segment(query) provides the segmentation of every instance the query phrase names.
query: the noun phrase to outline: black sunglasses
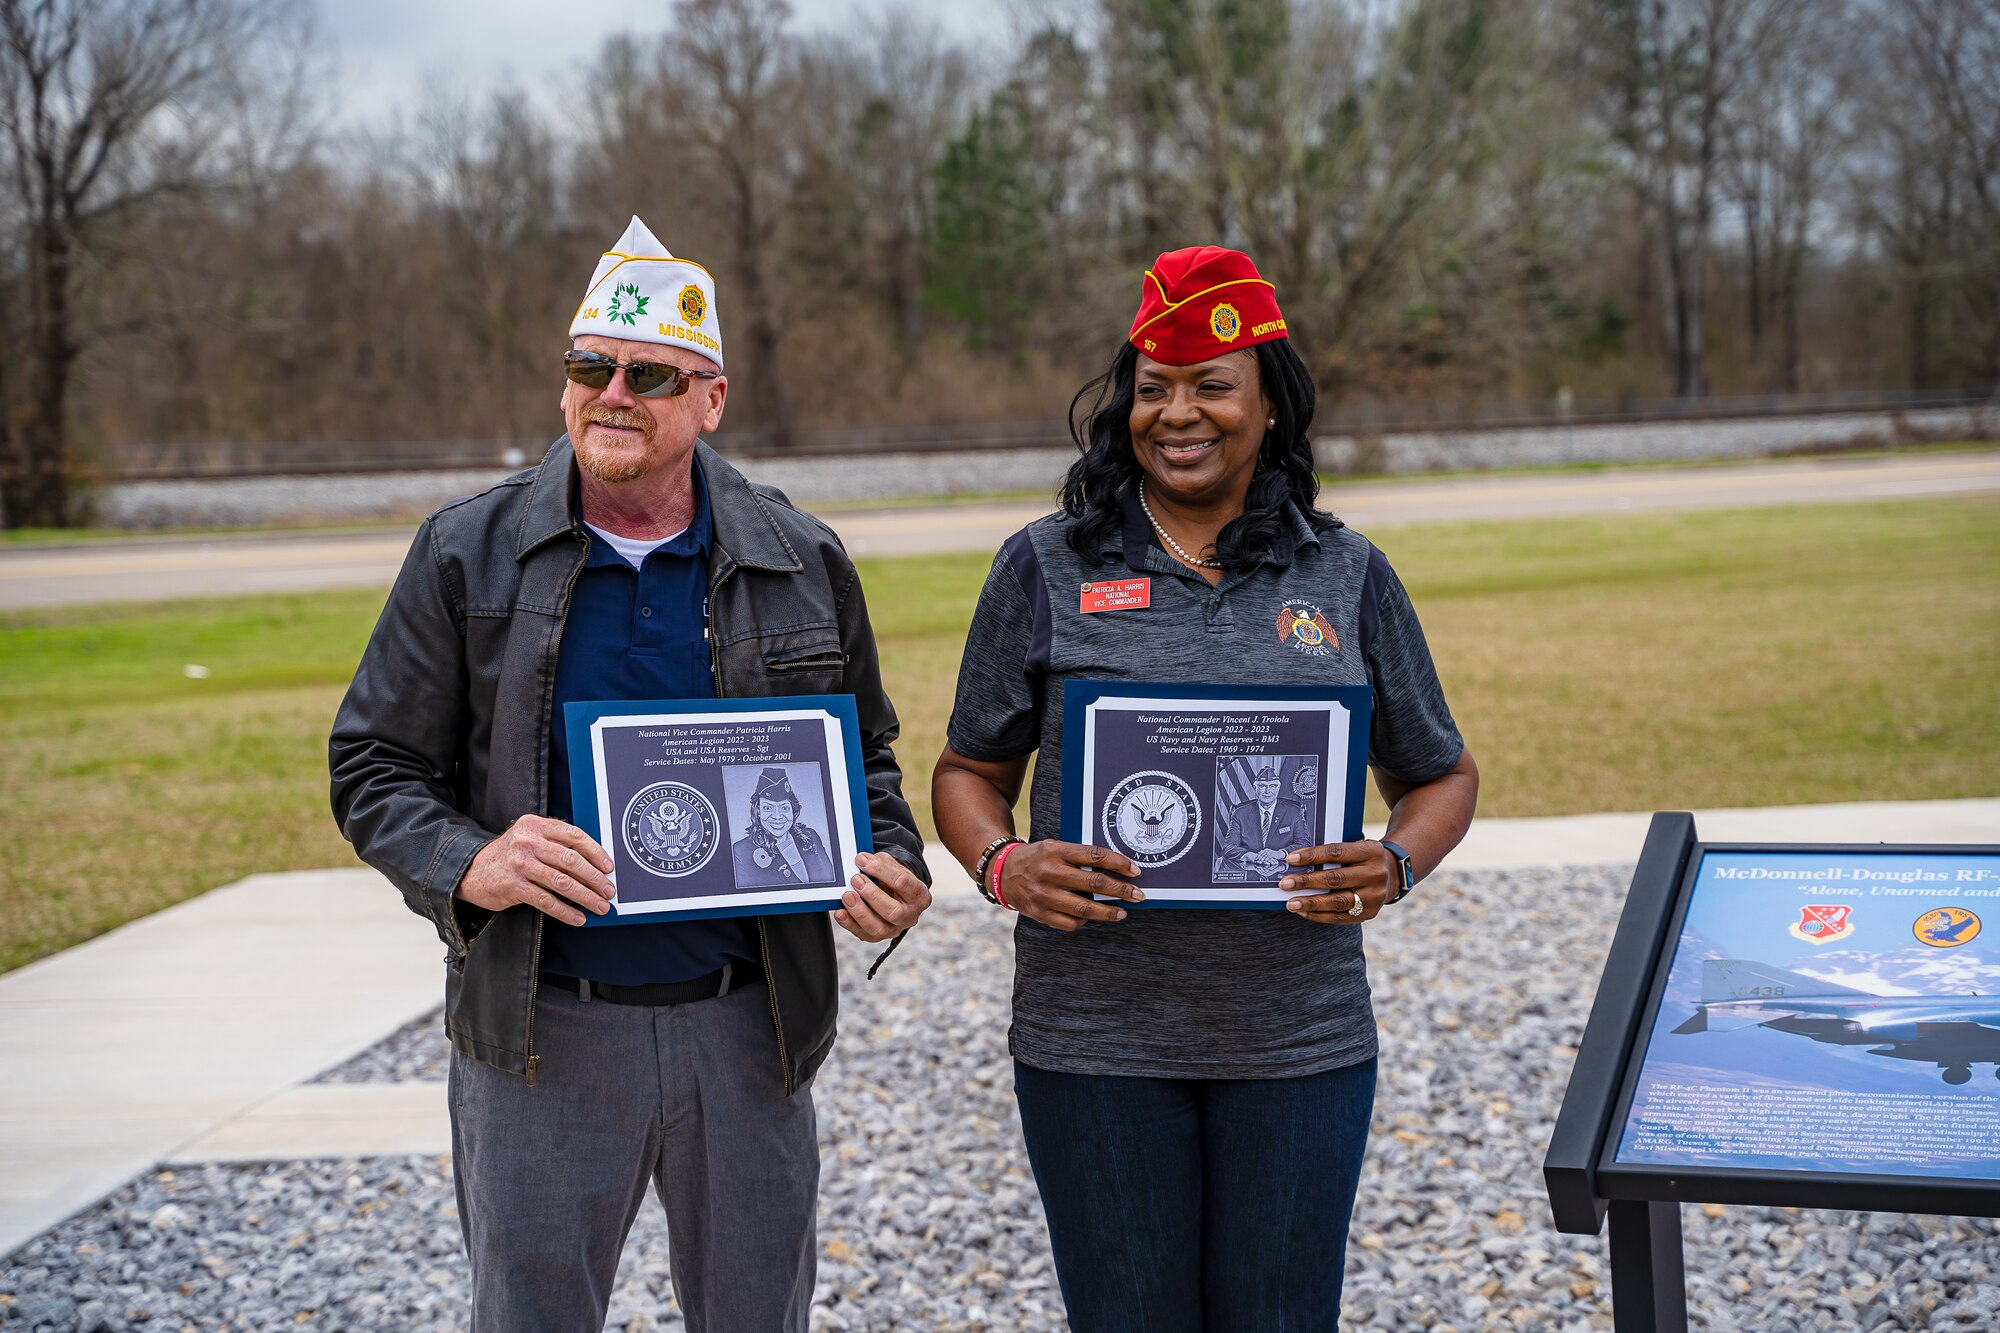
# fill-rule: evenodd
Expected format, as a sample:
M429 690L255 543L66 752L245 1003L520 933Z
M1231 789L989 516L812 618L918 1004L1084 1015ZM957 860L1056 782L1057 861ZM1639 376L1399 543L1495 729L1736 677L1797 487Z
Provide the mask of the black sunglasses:
M687 369L666 363L642 362L621 363L612 358L591 351L571 350L564 353L565 374L571 382L597 391L606 388L617 371L624 370L630 391L640 397L675 397L684 393L694 378L719 379L719 372Z

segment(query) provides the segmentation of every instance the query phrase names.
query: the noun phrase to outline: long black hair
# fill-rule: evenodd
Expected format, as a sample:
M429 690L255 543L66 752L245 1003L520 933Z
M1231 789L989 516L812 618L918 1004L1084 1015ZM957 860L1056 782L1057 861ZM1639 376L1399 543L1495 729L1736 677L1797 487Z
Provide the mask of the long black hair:
M1315 508L1319 488L1308 431L1316 408L1316 388L1309 372L1287 338L1254 345L1264 395L1271 401L1276 424L1264 437L1242 513L1217 534L1216 554L1226 570L1242 570L1263 557L1287 526L1285 501L1294 502L1316 531L1342 525L1340 520ZM1130 419L1136 392L1137 347L1125 342L1106 371L1080 388L1070 407L1070 429L1081 455L1069 470L1061 492L1061 509L1073 519L1067 542L1085 561L1097 562L1106 536L1122 525L1122 491L1143 476L1134 455Z

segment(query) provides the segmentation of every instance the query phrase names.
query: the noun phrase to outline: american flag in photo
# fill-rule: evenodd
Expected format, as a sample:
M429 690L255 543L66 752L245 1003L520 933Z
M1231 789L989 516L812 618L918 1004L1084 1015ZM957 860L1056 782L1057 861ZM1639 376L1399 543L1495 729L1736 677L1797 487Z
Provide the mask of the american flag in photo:
M1238 806L1256 799L1255 782L1257 773L1266 766L1276 767L1281 781L1279 799L1302 802L1309 814L1315 805L1312 799L1301 800L1292 782L1300 770L1312 762L1311 756L1264 756L1252 757L1236 756L1224 761L1218 773L1217 792L1224 817Z

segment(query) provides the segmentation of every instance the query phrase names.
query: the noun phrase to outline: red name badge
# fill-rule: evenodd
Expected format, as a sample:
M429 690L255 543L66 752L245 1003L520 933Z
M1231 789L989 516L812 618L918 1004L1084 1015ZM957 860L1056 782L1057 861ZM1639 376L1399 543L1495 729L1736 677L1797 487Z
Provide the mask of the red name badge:
M1143 577L1112 581L1081 584L1080 611L1085 614L1120 609L1144 609L1150 606L1150 577Z

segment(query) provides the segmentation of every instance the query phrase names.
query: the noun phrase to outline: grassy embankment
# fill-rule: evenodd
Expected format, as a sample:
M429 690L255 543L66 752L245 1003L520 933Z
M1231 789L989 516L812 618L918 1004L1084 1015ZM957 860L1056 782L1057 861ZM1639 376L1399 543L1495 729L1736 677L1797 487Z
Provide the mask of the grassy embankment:
M1397 528L1377 535L1415 596L1455 710L1484 773L1482 812L1495 815L2000 794L2000 501L1975 500ZM383 596L369 591L4 614L0 627L0 969L12 967L249 872L353 863L325 808L324 733ZM864 564L889 686L906 720L900 752L926 829L929 766L940 745L964 629L988 557L955 555Z

